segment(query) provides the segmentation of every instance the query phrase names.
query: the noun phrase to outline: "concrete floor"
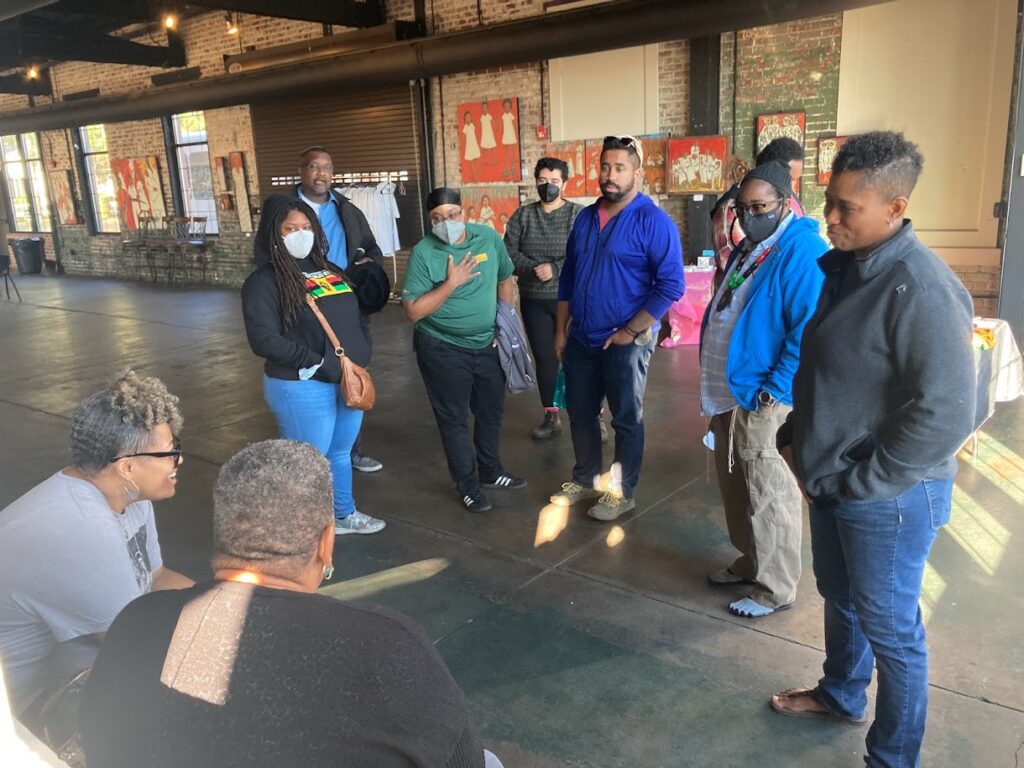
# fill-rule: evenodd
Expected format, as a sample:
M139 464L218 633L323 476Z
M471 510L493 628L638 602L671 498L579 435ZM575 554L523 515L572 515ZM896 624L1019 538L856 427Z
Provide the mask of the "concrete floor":
M531 481L526 491L491 493L495 511L477 516L463 512L450 486L434 423L411 352L410 329L394 306L374 321L378 405L365 422L364 450L385 463L384 472L355 478L359 508L389 521L382 535L338 539L334 583L325 590L342 599L366 599L404 611L426 627L463 688L486 743L510 766L860 766L864 729L778 717L765 704L775 690L816 681L822 659L822 608L811 577L809 542L804 545L805 572L797 605L790 612L749 623L724 612L731 592L706 587L704 573L732 558L698 415L696 354L692 348L657 351L647 394L648 449L635 512L613 527L546 505L546 499L569 475L572 459L568 437L536 445L527 436L540 414L534 394L508 398L503 447L505 464ZM183 403L185 460L177 497L158 505L157 517L166 562L198 579L208 576L211 485L220 464L248 442L276 435L260 389L261 368L245 343L236 291L174 291L95 279L18 277L24 303L0 301L0 508L66 463L68 420L77 402L126 364L162 378ZM1020 537L1024 529L1024 402L1002 405L981 435L979 456L963 460L952 524L939 535L927 572L924 599L932 654L932 698L923 764L930 766L1015 766L1024 736L1024 587Z

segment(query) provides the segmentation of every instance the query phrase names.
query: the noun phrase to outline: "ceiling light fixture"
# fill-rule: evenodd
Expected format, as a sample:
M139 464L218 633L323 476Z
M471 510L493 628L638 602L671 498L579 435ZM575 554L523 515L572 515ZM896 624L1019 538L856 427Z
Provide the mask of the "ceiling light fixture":
M168 30L176 30L178 23L178 19L176 15L172 13L167 13L164 17L164 27Z
M228 35L237 35L239 32L239 28L235 14L231 13L226 13L225 16L226 30Z
M40 75L39 67L35 65L32 65L26 69L26 75L29 80L38 80Z

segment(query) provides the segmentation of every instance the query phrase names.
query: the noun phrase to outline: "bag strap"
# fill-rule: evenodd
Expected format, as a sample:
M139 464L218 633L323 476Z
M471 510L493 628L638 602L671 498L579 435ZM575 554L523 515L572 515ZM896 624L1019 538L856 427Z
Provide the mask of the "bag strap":
M318 307L314 298L307 295L306 300L312 311L317 318L321 325L336 354L340 358L345 357L344 350L330 325Z

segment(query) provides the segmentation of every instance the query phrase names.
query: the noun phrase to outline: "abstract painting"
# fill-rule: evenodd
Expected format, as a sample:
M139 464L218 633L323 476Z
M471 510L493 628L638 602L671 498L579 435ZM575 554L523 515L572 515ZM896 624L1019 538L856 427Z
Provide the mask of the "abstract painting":
M111 160L111 168L115 179L118 207L125 225L130 231L139 229L139 216L148 216L159 226L167 214L161 184L157 158L153 155L142 158Z
M49 183L55 209L58 215L58 220L61 225L76 225L80 223L78 215L76 202L72 189L72 182L71 171L49 171Z

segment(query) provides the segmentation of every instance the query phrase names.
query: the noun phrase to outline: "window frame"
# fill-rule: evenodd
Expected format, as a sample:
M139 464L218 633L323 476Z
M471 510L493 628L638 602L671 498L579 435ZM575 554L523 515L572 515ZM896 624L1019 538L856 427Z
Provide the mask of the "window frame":
M109 145L106 138L105 124L97 124L104 128L104 139L107 149L100 151L87 151L84 133L85 129L92 126L77 126L72 129L72 142L81 189L83 190L82 200L89 236L104 235L122 235L121 223L119 219L117 229L102 229L100 219L94 202L95 192L88 165L88 158L97 155L107 155L109 165Z
M43 161L41 138L39 132L3 134L3 138L14 137L20 157L15 161L7 160L0 146L0 167L3 171L3 182L6 187L5 201L9 231L13 234L43 234L52 235L54 231L53 205L51 200L45 165ZM29 229L21 229L14 209L14 198L11 192L8 168L13 162L21 166L24 172L24 181L27 193L27 200L33 228ZM38 164L39 174L39 182L43 186L42 190L36 190L30 167L33 163ZM37 150L36 157L30 157L26 145L25 136L32 136ZM37 204L40 200L45 201L47 209L46 222L42 217Z
M217 237L220 233L220 220L218 215L216 191L213 187L214 175L214 161L209 149L209 133L205 126L205 112L201 110L192 110L188 112L176 113L161 118L164 136L169 178L172 190L172 200L176 216L202 216L202 213L189 213L186 208L181 169L178 154L179 149L185 147L205 147L211 175L211 190L213 194L213 209L205 214L207 219L205 233L206 237ZM175 131L174 118L194 113L203 113L205 141L178 141Z

